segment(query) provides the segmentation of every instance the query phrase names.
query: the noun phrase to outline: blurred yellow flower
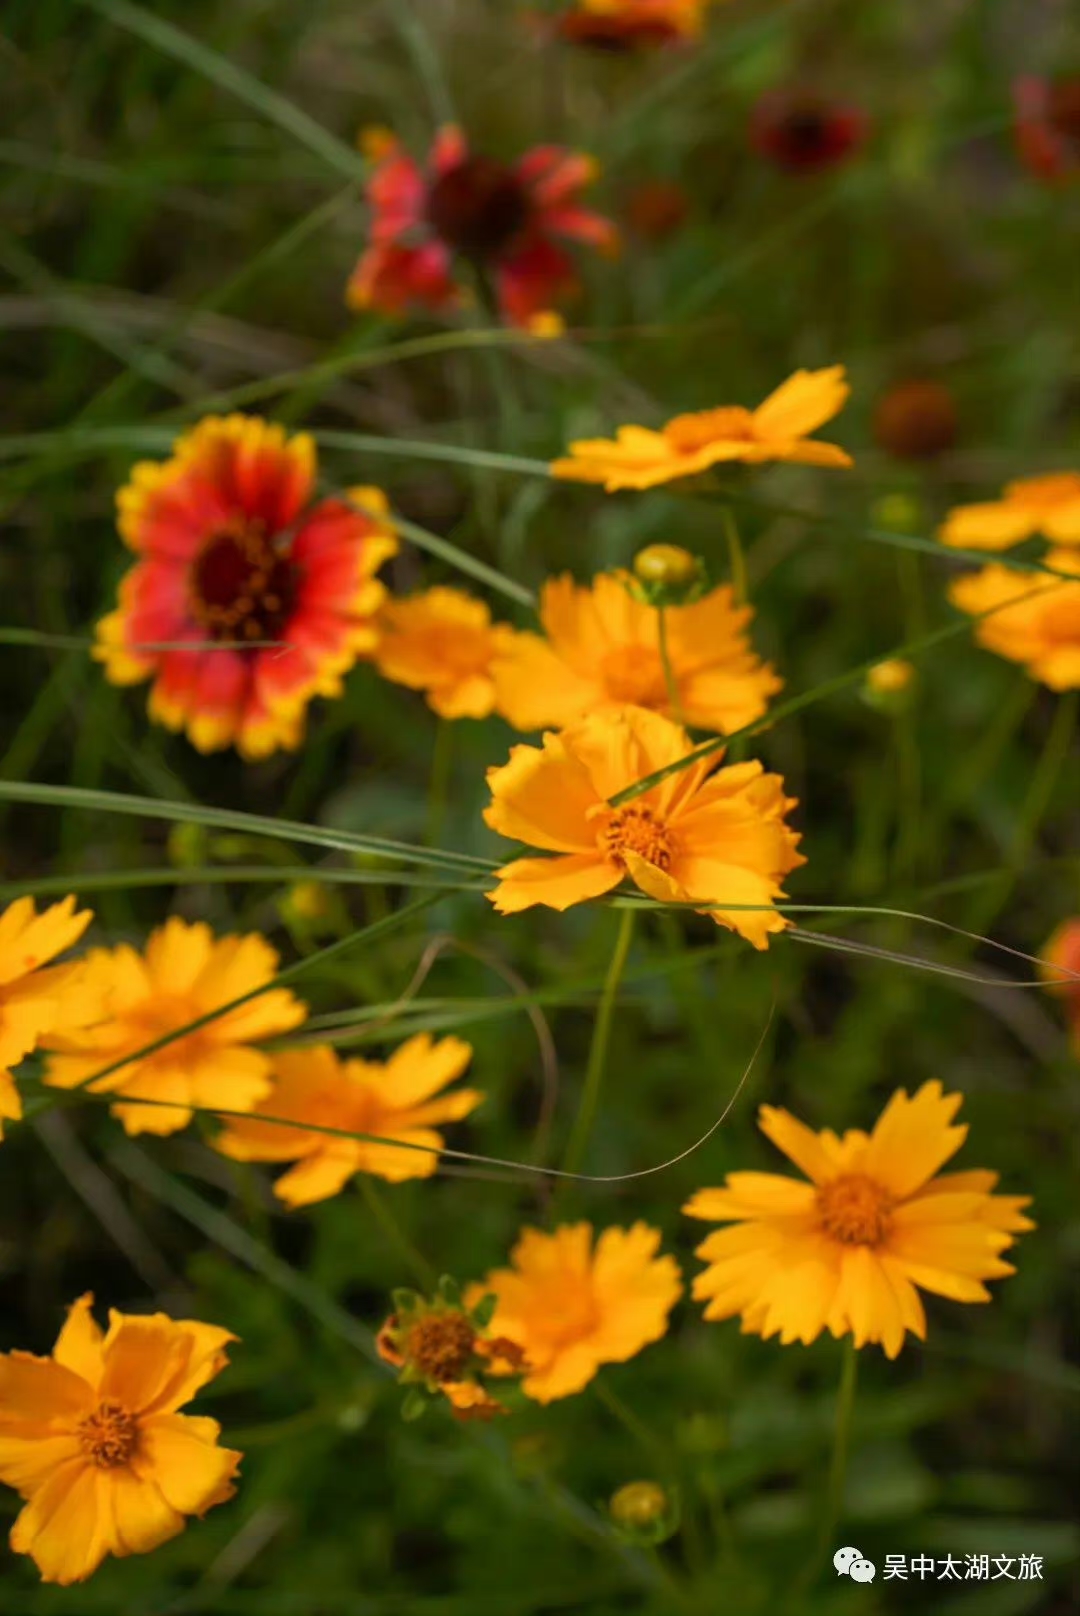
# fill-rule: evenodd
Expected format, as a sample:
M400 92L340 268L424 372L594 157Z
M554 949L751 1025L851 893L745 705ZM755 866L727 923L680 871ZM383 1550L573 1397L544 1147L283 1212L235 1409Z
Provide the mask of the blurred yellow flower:
M487 604L453 587L439 586L409 597L389 599L379 617L380 639L373 656L380 673L389 680L426 693L428 705L443 718L483 718L492 711L495 699L491 659L514 638L509 625L493 624Z
M69 1021L78 1022L89 1014L93 1000L87 991L82 962L42 968L78 941L93 917L91 910L75 911L76 897L69 896L38 914L32 898L18 898L0 914L0 1139L5 1121L22 1117L22 1104L11 1070L33 1051L45 1035Z
M674 713L661 653L657 609L631 596L626 573L599 574L590 586L578 586L568 574L547 580L541 592L540 619L545 634L516 633L503 643L493 663L497 709L519 730L564 726L586 715L634 704L680 719L690 726L730 733L762 715L783 681L755 653L745 630L754 613L749 606L735 606L730 586L720 586L690 605L665 607L665 638L680 711Z
M534 1400L544 1403L581 1391L604 1364L624 1362L666 1333L669 1314L683 1290L678 1265L671 1256L657 1256L661 1233L640 1221L629 1229L606 1228L595 1241L592 1225L584 1222L559 1226L550 1233L527 1227L511 1253L511 1267L495 1270L466 1293L466 1303L472 1307L490 1292L497 1298L490 1329L521 1348L529 1368L521 1387Z
M92 1318L93 1296L85 1295L74 1303L49 1358L18 1351L0 1355L0 1479L27 1500L10 1533L12 1550L33 1557L44 1581L66 1585L88 1579L108 1554L121 1557L150 1551L183 1531L186 1515L200 1515L234 1495L233 1479L242 1454L217 1446L221 1428L214 1419L177 1412L227 1364L225 1346L236 1338L223 1329L191 1321L175 1321L162 1314L130 1317L111 1310L109 1328L104 1334Z
M1030 676L1057 692L1080 688L1080 549L1059 549L1046 552L1045 563L1059 572L1076 575L1060 581L1045 573L1021 572L1000 563L991 564L974 574L955 579L949 589L949 599L961 610L974 616L985 613L975 625L975 638L983 647L1025 667Z
M281 1052L273 1057L273 1087L249 1117L231 1118L215 1142L216 1149L235 1160L296 1163L274 1185L274 1194L292 1208L333 1197L356 1173L370 1173L392 1182L434 1175L444 1140L432 1125L463 1119L485 1098L481 1092L466 1088L435 1097L462 1074L472 1057L471 1045L450 1036L435 1043L424 1033L401 1045L386 1063L340 1059L330 1046L318 1046ZM346 1137L350 1132L399 1142L408 1148ZM314 1132L306 1124L341 1132ZM287 1127L264 1119L279 1118Z
M964 1142L968 1128L951 1122L963 1101L931 1080L911 1098L902 1089L894 1094L872 1131L814 1132L781 1108L762 1106L759 1123L766 1136L806 1173L811 1183L759 1171L729 1173L724 1188L699 1190L683 1208L690 1216L732 1225L709 1235L696 1251L710 1266L693 1282L693 1296L706 1302L704 1317L713 1321L741 1315L743 1332L809 1344L827 1328L836 1338L851 1333L857 1348L874 1341L895 1359L908 1331L925 1339L926 1318L916 1287L965 1303L990 1300L984 1281L1014 1272L1000 1257L1018 1232L1035 1227L1022 1213L1030 1198L992 1195L999 1175L983 1169L933 1176Z
M785 461L836 467L851 466L851 457L839 447L807 436L840 412L850 393L842 365L815 371L798 370L753 411L740 406L725 406L674 417L659 432L632 424L618 428L617 438L582 440L571 443L569 457L554 460L549 471L556 478L602 484L609 493L623 489L645 489L680 478L696 475L719 463Z
M876 664L867 671L866 684L870 692L879 696L892 696L907 690L911 685L915 677L915 668L911 662L900 658L890 658Z
M122 1095L111 1108L129 1133L171 1134L189 1123L193 1106L248 1110L270 1087L270 1057L252 1043L290 1031L305 1019L307 1008L286 989L261 990L272 980L278 966L278 953L258 934L215 938L208 925L172 918L150 935L142 956L128 945L90 951L86 960L87 981L99 1006L90 1026L60 1028L45 1040L51 1051L44 1081L68 1090L85 1084L89 1092ZM140 1058L138 1051L204 1016L213 1016L203 1026ZM213 1012L248 993L259 995L220 1016ZM88 1082L95 1072L118 1067L97 1081ZM149 1106L131 1103L140 1099L158 1102Z
M1074 1045L1080 1050L1080 918L1071 917L1057 927L1044 946L1042 958L1047 983L1063 997Z
M491 898L500 914L514 913L537 904L561 910L613 890L627 875L645 893L661 902L708 904L711 917L761 949L789 923L772 905L782 895L781 878L804 861L795 849L800 838L784 821L795 800L785 797L782 780L752 760L711 773L721 758L717 752L690 765L618 808L607 800L652 773L687 756L692 746L683 728L643 708L627 707L610 715L597 714L543 739L542 749L517 745L507 764L487 771L493 800L483 817L500 834L557 854L554 858L521 858L503 867Z
M1080 544L1080 473L1062 472L1014 481L1007 485L1000 500L959 506L951 511L939 532L940 539L948 545L997 551L1006 549L1034 535L1041 535L1058 544Z

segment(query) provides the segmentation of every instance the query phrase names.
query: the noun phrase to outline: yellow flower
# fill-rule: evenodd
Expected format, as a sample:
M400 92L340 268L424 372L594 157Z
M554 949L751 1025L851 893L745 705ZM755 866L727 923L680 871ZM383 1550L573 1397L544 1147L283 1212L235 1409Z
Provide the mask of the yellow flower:
M529 1368L522 1389L537 1402L545 1403L581 1391L604 1364L625 1362L667 1332L669 1314L682 1292L680 1270L672 1256L657 1256L661 1234L640 1221L628 1230L615 1227L604 1230L595 1242L591 1224L584 1222L557 1227L551 1234L527 1227L510 1255L513 1267L495 1270L466 1293L466 1303L472 1307L488 1292L497 1297L490 1330L521 1348Z
M909 690L915 678L915 669L912 663L906 659L890 658L873 665L866 674L866 690L870 696L890 698L895 697Z
M493 800L483 816L495 831L559 856L518 859L498 871L499 885L489 895L500 913L512 913L539 904L559 910L612 890L628 875L640 889L659 901L708 903L713 918L760 948L788 923L773 907L782 877L805 860L795 851L799 838L783 821L795 801L784 796L782 780L754 760L725 768L709 777L721 754L703 758L618 808L610 807L607 800L642 778L685 757L692 748L684 730L660 715L636 707L587 718L557 734L544 735L542 749L515 746L507 764L487 771Z
M949 588L949 598L961 610L972 615L991 612L975 625L975 638L987 649L1024 666L1031 676L1057 692L1080 688L1080 550L1058 549L1046 553L1046 564L1057 571L1077 575L1062 582L1044 573L1020 572L999 563L991 564L974 574L956 579Z
M1000 1257L1018 1232L1035 1226L1020 1212L1030 1198L992 1195L999 1175L978 1169L934 1177L965 1141L967 1126L952 1125L963 1096L944 1094L940 1082L930 1081L911 1098L903 1090L894 1093L872 1132L815 1133L779 1107L762 1106L759 1123L766 1136L808 1175L810 1183L769 1173L739 1172L728 1175L724 1188L699 1190L683 1209L691 1216L732 1225L709 1235L696 1253L710 1265L693 1283L693 1296L706 1302L705 1319L717 1321L741 1314L743 1332L809 1344L827 1328L836 1338L851 1333L856 1347L877 1341L891 1359L899 1353L907 1330L924 1339L927 1325L917 1287L964 1303L990 1300L984 1281L1014 1272Z
M461 1075L473 1054L470 1045L451 1036L434 1043L426 1033L409 1039L384 1063L340 1059L327 1045L281 1052L274 1057L274 1088L248 1118L232 1118L215 1143L220 1152L236 1160L296 1163L274 1185L275 1194L292 1208L332 1197L357 1173L370 1173L392 1182L434 1175L444 1140L431 1124L460 1120L471 1113L485 1096L470 1088L433 1098ZM411 1149L311 1130L304 1124L399 1141ZM291 1126L264 1121L268 1117L280 1118Z
M37 914L32 898L19 898L0 914L0 1139L5 1119L15 1120L22 1116L22 1104L10 1071L39 1045L43 1037L70 1019L77 1021L89 1012L82 963L41 968L79 940L92 918L91 910L76 911L73 895Z
M440 586L410 597L389 599L379 616L380 639L373 656L381 675L395 682L426 693L429 706L443 718L482 718L491 713L495 701L491 669L492 658L514 635L508 625L492 624L487 604L455 588Z
M225 1345L236 1338L223 1329L191 1321L176 1322L162 1314L133 1317L110 1311L109 1330L104 1334L92 1319L93 1296L85 1295L73 1304L49 1358L18 1351L0 1356L0 1479L27 1500L10 1533L11 1548L34 1559L45 1582L69 1584L87 1579L109 1553L121 1557L149 1551L183 1531L186 1515L201 1515L234 1494L232 1481L242 1454L217 1446L220 1428L216 1420L177 1412L226 1365Z
M517 633L502 647L493 664L497 709L519 730L562 727L587 714L631 704L681 718L690 726L730 733L764 714L770 697L783 686L770 665L758 658L745 631L754 613L749 606L736 606L729 586L718 587L691 605L665 607L665 628L669 663L677 689L681 714L674 713L660 651L658 610L632 597L624 573L599 574L590 586L577 586L568 574L548 580L541 593L540 618L545 634Z
M1019 480L1006 485L1001 500L960 506L951 511L938 534L947 545L990 550L1004 550L1038 533L1058 544L1080 544L1080 473L1063 472Z
M149 1055L118 1064L160 1038L271 982L278 965L278 955L260 935L214 937L208 926L173 918L150 935L143 956L127 945L93 951L86 957L87 978L100 1000L100 1016L88 1027L62 1029L47 1040L54 1053L47 1066L46 1082L65 1089L86 1085L89 1091L116 1093L125 1097L111 1108L129 1133L170 1134L188 1124L194 1106L245 1110L269 1090L270 1057L251 1043L295 1029L306 1016L306 1007L286 989L270 990ZM119 1068L94 1083L86 1080L113 1064ZM159 1102L150 1106L129 1103L139 1098Z
M778 460L837 467L851 466L851 457L838 447L807 436L838 413L850 394L843 366L813 371L798 370L753 411L740 406L726 406L678 416L657 431L634 425L619 427L616 439L580 440L570 444L570 457L554 460L549 469L555 478L603 484L608 493L622 489L645 489L679 478L695 475L721 462L759 463Z

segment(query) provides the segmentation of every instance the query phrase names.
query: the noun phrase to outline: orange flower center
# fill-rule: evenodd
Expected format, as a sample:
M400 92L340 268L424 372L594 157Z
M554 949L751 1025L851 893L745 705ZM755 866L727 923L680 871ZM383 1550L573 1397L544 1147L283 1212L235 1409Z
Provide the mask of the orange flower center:
M426 210L428 223L450 247L470 258L485 259L497 257L507 249L528 223L531 203L524 187L512 168L481 155L472 155L454 165L435 180L428 194Z
M612 700L650 708L665 708L668 704L668 696L663 667L658 653L639 646L618 647L604 656L601 662L600 671L605 688Z
M296 568L274 544L260 519L234 518L212 532L192 566L189 581L190 605L195 616L215 638L258 640L278 639L290 615L295 594Z
M80 1421L77 1430L82 1450L95 1466L105 1469L118 1467L128 1463L136 1447L139 1433L136 1417L115 1401L103 1401L95 1410Z
M879 1246L889 1232L893 1202L881 1184L866 1174L853 1173L843 1175L820 1187L816 1198L819 1217L824 1231L834 1239L845 1245Z
M663 434L676 452L690 454L720 440L752 441L754 437L751 412L740 406L725 406L709 410L677 416L663 428Z
M408 1332L405 1357L426 1376L435 1382L442 1383L458 1380L464 1375L474 1351L476 1341L475 1330L463 1313L449 1312L426 1313L413 1324Z
M628 851L638 855L654 866L665 871L670 867L673 854L673 841L667 826L658 819L650 808L632 804L626 807L614 810L599 833L598 841L606 857L626 868L625 855Z

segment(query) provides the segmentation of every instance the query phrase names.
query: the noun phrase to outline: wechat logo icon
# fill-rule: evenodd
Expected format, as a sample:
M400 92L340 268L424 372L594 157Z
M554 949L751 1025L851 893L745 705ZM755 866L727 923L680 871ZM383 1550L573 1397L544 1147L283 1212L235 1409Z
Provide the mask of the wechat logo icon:
M833 1563L838 1575L842 1576L847 1575L854 1581L862 1583L870 1583L877 1572L873 1563L863 1557L861 1551L853 1547L846 1547L839 1550L834 1554Z

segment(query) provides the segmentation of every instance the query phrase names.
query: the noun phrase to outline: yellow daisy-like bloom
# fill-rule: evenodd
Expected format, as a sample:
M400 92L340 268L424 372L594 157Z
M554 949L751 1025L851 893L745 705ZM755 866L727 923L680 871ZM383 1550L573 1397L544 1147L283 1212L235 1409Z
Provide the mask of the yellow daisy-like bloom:
M513 913L538 904L560 910L615 889L626 876L651 897L664 902L709 904L712 917L761 949L788 923L773 907L783 876L805 861L796 850L799 837L783 820L796 801L784 795L782 780L754 760L711 772L720 760L719 751L687 767L618 808L607 800L646 776L685 757L692 747L684 729L660 715L640 708L625 708L611 715L596 715L543 738L542 748L514 747L507 764L487 771L493 800L483 816L495 831L559 856L519 859L500 869L498 886L489 895L499 913Z
M551 1234L527 1227L511 1253L511 1268L497 1269L466 1292L466 1303L473 1307L488 1293L498 1299L489 1329L520 1347L529 1369L521 1387L529 1397L543 1404L581 1391L604 1364L625 1362L667 1332L668 1315L683 1291L679 1267L671 1256L657 1256L661 1233L640 1221L629 1229L606 1228L595 1241L591 1224L560 1225Z
M623 489L645 489L676 479L696 475L719 463L785 461L842 468L853 464L850 456L837 446L811 438L809 434L839 413L850 393L843 365L820 370L796 372L753 411L740 406L727 406L676 416L658 431L634 425L619 427L616 439L579 440L570 445L570 456L553 461L549 470L555 478L602 484L608 493Z
M1058 549L1046 553L1045 563L1059 572L1077 575L1060 581L1044 573L1020 572L997 562L974 574L956 579L949 587L949 599L961 610L972 615L988 613L975 624L975 639L987 649L1024 666L1030 675L1056 692L1080 688L1080 550Z
M37 914L32 898L19 898L0 914L0 1139L4 1120L16 1120L22 1116L22 1105L11 1070L32 1052L44 1036L69 1019L77 1021L89 1012L84 973L81 963L44 967L79 940L92 918L91 910L76 911L73 895Z
M270 1090L270 1057L253 1043L291 1031L306 1018L306 1007L286 989L271 989L146 1056L137 1056L141 1049L270 982L278 967L278 953L259 935L214 937L208 926L173 918L150 935L143 956L127 945L92 951L86 959L87 979L100 1003L100 1015L87 1027L60 1029L47 1040L51 1055L44 1080L54 1086L120 1094L124 1099L110 1107L129 1133L170 1134L188 1124L194 1106L246 1110ZM117 1069L91 1083L92 1074L115 1065ZM130 1103L140 1099L155 1101L153 1105Z
M587 714L630 704L654 710L693 726L728 733L760 717L783 682L755 653L745 630L754 613L749 606L736 606L730 586L718 587L693 604L665 607L666 648L681 711L674 712L660 651L657 609L631 596L626 573L597 575L591 586L578 586L568 574L551 579L543 587L539 614L545 634L517 633L497 656L493 666L497 708L519 730L565 726Z
M1006 485L1001 500L960 506L951 511L939 533L941 540L948 545L997 551L1009 548L1034 535L1041 535L1058 544L1080 544L1080 473L1062 472L1014 481Z
M392 1182L434 1175L444 1140L433 1124L459 1120L470 1114L485 1096L479 1091L467 1088L441 1094L466 1068L473 1052L468 1044L451 1036L434 1043L426 1033L409 1039L384 1063L339 1059L331 1047L321 1046L282 1052L274 1057L274 1088L247 1118L232 1118L215 1143L220 1152L236 1160L296 1163L274 1185L274 1193L292 1208L333 1197L356 1173L370 1173ZM307 1124L401 1142L406 1148L310 1130ZM291 1127L265 1121L266 1116L285 1120Z
M121 1557L150 1551L183 1531L186 1515L200 1515L234 1495L232 1481L242 1454L217 1446L221 1426L210 1417L182 1415L179 1410L227 1364L225 1345L236 1338L223 1329L191 1321L175 1321L162 1314L135 1317L110 1311L109 1330L104 1334L90 1315L94 1297L85 1295L73 1304L49 1358L18 1351L0 1356L0 1480L28 1500L10 1532L12 1550L32 1557L45 1581L65 1585L86 1580L109 1554Z
M952 1123L963 1099L931 1080L912 1097L896 1091L870 1134L857 1130L815 1133L782 1109L766 1105L760 1109L760 1126L769 1139L809 1176L809 1183L769 1173L739 1172L728 1175L724 1188L699 1190L683 1208L690 1216L732 1225L709 1235L696 1251L710 1266L693 1281L693 1296L707 1303L704 1318L715 1321L741 1314L743 1332L809 1344L827 1328L836 1338L851 1333L857 1348L874 1341L895 1359L908 1331L925 1340L926 1320L917 1287L964 1303L990 1300L984 1282L1015 1271L1000 1256L1018 1232L1035 1227L1022 1213L1030 1198L992 1195L999 1175L982 1169L935 1176L966 1140L967 1126Z
M410 597L388 599L379 616L380 639L373 657L380 673L389 680L426 693L428 705L443 718L482 718L491 713L495 700L491 662L497 651L513 639L513 630L506 625L492 623L488 605L458 589L440 586Z

